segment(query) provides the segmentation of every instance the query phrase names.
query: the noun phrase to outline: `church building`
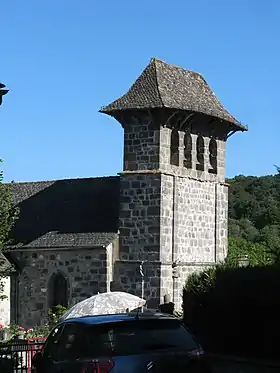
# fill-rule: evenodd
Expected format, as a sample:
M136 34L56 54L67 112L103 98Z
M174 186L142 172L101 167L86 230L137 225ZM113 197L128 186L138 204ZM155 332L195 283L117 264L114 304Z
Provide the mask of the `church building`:
M143 293L149 307L155 308L168 294L180 309L182 289L189 274L224 260L227 253L228 186L225 182L225 152L227 139L237 131L248 130L224 108L201 75L154 58L148 65L126 94L99 111L110 116L122 126L124 133L124 155L123 170L119 176L34 182L12 183L14 202L20 209L20 216L12 232L13 245L6 250L6 257L15 267L10 286L11 322L16 322L28 327L44 322L48 309L56 305L71 305L96 293L114 290L126 291L141 296Z

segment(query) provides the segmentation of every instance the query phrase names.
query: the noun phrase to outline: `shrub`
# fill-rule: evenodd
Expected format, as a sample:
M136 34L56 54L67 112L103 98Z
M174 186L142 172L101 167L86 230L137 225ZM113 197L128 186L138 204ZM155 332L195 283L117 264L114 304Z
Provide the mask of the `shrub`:
M58 325L59 320L67 310L67 308L61 305L59 305L49 310L48 311L47 315L48 317L48 321L49 329L51 330L57 323Z
M255 357L259 356L273 358L278 358L276 338L280 333L280 303L278 296L280 285L280 268L276 266L260 266L239 268L226 264L210 268L200 273L191 275L186 284L183 294L184 319L187 325L191 327L206 350L212 352Z

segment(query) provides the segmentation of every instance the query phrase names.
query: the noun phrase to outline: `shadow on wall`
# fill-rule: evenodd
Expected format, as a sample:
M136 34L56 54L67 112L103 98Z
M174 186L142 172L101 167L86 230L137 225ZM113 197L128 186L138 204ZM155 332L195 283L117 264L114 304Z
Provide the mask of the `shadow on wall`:
M63 234L72 233L111 232L117 232L118 228L119 198L119 177L108 177L106 178L62 180L51 182L11 183L15 202L20 209L20 216L16 223L12 233L12 238L15 244L29 244L41 237L50 232L55 232Z
M207 292L199 292L192 294L184 290L183 297L184 317L186 324L190 326L198 337L206 350L215 353L265 359L279 359L280 313L280 298L279 294L280 284L280 266L271 266L269 267L253 267L229 269L218 271L214 282Z

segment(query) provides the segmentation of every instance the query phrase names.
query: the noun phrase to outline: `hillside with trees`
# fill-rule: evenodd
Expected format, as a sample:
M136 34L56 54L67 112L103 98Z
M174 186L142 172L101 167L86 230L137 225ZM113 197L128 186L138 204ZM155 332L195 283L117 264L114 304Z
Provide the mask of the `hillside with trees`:
M248 254L251 258L252 264L255 264L257 255L261 263L257 264L265 264L268 260L277 261L280 259L280 175L279 168L277 174L259 177L249 176L237 176L226 181L230 184L229 193L229 256L236 255L237 252L239 255Z

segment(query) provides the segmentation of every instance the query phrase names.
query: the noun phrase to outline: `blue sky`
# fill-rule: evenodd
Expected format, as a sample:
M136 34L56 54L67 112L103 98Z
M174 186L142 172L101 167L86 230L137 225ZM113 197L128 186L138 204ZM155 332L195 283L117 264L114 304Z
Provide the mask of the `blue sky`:
M279 134L280 112L279 108L280 66L279 40L280 32L280 2L276 0L263 1L259 0L195 0L143 0L139 1L119 0L84 0L79 2L71 0L2 0L0 4L1 24L1 48L0 79L10 90L0 109L1 127L1 148L0 155L4 160L5 181L22 181L112 175L122 171L122 150L123 132L117 121L98 113L100 107L109 103L125 92L153 57L157 57L186 68L201 72L227 109L241 121L249 126L249 133L237 134L229 139L227 151L227 176L241 174L261 175L275 172L273 165L280 163Z

